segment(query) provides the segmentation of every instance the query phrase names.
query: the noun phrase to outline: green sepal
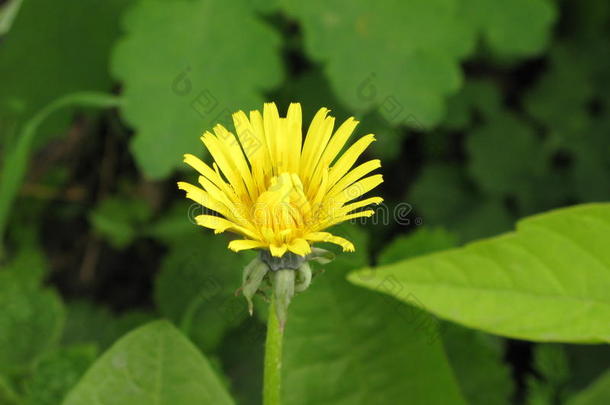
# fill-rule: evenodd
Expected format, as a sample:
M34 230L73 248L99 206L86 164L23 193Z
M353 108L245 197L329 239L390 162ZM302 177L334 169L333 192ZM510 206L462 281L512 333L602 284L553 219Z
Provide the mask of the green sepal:
M241 290L248 303L248 309L251 316L253 313L253 305L252 298L258 291L261 284L269 270L269 268L266 263L261 260L258 256L250 262L244 269L242 279L242 286Z

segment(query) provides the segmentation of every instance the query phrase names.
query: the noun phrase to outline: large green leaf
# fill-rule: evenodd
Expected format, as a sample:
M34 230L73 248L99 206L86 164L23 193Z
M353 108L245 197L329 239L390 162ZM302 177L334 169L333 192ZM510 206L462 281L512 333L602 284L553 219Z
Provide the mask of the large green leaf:
M351 256L345 254L326 267L326 271L315 279L307 291L295 297L291 305L285 333L284 350L284 378L283 397L286 404L384 404L407 400L415 404L458 404L463 403L441 346L436 320L415 306L408 306L388 297L352 286L345 279L346 271L366 263L365 255L356 253ZM363 238L357 233L349 232L359 251L364 252L366 248ZM388 279L384 286L388 288L400 288Z
M390 277L403 284L405 290L417 296L432 313L467 326L510 337L539 341L588 342L610 342L610 250L610 204L600 203L577 206L531 217L518 223L516 232L477 242L461 248L396 263L376 269L377 278L364 279L361 274L370 274L370 269L354 273L349 277L354 283L379 291L380 277Z
M139 328L125 336L106 352L86 373L79 383L67 396L64 405L103 404L109 403L116 405L151 404L166 405L233 404L232 400L224 389L205 358L188 340L166 321L156 321Z
M141 1L127 13L124 23L126 33L115 49L112 66L115 76L122 81L125 104L122 109L123 117L137 130L131 146L137 162L146 175L153 178L165 177L180 164L182 154L203 150L198 141L199 134L219 122L227 125L230 121L230 114L239 109L260 108L263 100L260 92L279 83L282 73L278 50L280 41L278 35L260 20L243 0L230 0L222 2L212 0L172 1L151 0Z

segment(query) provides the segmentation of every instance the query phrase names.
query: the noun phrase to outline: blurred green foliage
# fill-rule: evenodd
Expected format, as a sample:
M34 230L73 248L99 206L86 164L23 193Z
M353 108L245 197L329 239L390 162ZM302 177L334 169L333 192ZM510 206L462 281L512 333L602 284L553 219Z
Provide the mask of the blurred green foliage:
M340 122L353 114L360 122L357 134L377 134L368 156L382 159L384 208L364 226L343 226L337 233L358 240L356 253L342 256L315 277L311 290L295 298L286 333L285 403L400 403L409 397L413 403L532 404L602 405L608 403L610 352L607 346L530 344L525 355L512 353L514 342L433 318L425 310L432 304L409 299L406 303L349 284L344 278L349 271L374 264L390 264L510 230L519 218L563 206L610 199L610 2L592 0L377 0L271 0L79 0L8 0L0 4L0 243L0 405L59 405L71 390L67 404L93 404L81 398L135 389L144 403L201 404L200 390L216 393L211 403L259 403L266 299L257 296L255 317L248 317L244 300L236 294L243 267L253 256L228 252L226 238L196 227L191 220L202 208L185 202L174 181L184 178L181 154L206 155L197 137L217 123L228 125L231 111L260 108L263 101L277 101L282 112L290 101L302 102L304 121L325 105ZM117 355L133 359L132 379L116 378ZM421 329L413 318L431 320L429 329ZM163 371L162 380L150 381L150 370ZM160 317L172 323L156 322L129 332ZM97 384L104 375L112 385Z

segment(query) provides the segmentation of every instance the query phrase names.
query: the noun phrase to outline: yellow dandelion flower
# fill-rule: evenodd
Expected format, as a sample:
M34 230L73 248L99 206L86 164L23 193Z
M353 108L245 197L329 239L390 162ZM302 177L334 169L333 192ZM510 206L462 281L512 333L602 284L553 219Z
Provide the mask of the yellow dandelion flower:
M265 103L262 115L258 110L250 111L249 118L242 110L232 115L237 137L221 125L215 125L212 132L205 132L201 139L214 160L212 167L190 154L185 154L184 161L199 172L199 187L185 182L179 182L178 187L186 192L187 197L217 214L206 214L195 217L196 223L219 233L228 231L241 235L241 239L231 241L228 246L231 250L266 249L275 257L282 257L287 251L303 257L310 253L312 242L329 242L341 246L344 251L355 251L350 241L325 231L329 227L354 218L371 216L375 211L362 207L383 202L381 197L357 199L383 182L382 175L369 173L380 167L380 160L371 160L354 167L358 158L375 139L371 133L362 137L341 154L344 147L359 122L350 117L333 132L335 121L326 108L321 108L314 117L303 140L301 107L299 103L290 104L286 117L280 117L275 103Z

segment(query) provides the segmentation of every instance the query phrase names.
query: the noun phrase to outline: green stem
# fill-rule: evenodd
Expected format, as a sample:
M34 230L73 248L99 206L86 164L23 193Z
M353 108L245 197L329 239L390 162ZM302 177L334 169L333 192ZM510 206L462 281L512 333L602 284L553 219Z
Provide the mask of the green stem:
M3 253L3 238L11 210L26 173L37 130L47 117L56 111L66 107L79 106L88 106L106 108L119 106L121 101L118 97L109 94L92 92L79 92L63 96L50 103L23 125L15 144L6 154L0 173L0 259Z
M281 330L279 321L276 314L275 303L275 295L273 295L269 306L269 310L267 326L267 332L265 348L264 373L263 405L281 405L281 377L282 355L283 331Z

